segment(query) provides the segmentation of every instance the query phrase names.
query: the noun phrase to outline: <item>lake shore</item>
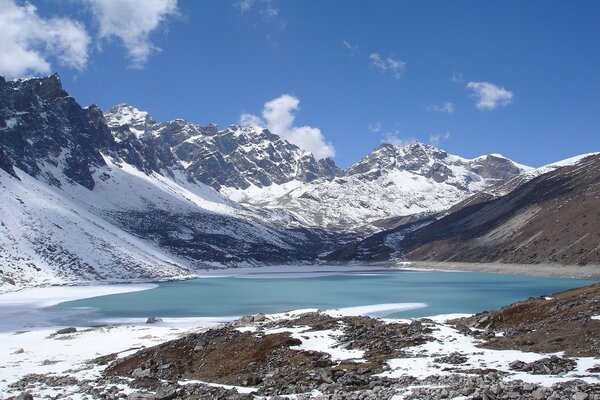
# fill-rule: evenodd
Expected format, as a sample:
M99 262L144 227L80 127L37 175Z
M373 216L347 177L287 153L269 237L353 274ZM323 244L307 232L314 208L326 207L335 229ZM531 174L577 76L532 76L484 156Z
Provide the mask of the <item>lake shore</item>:
M167 390L182 398L193 395L201 398L254 399L253 394L263 395L265 399L284 394L293 394L298 399L334 399L336 391L351 396L360 394L364 399L430 399L470 395L477 399L492 389L501 393L516 393L523 399L544 398L556 394L555 398L571 398L600 391L600 360L597 354L580 354L568 359L549 359L547 353L510 347L499 349L480 347L487 340L502 340L506 334L519 340L520 330L505 329L490 330L459 327L452 321L468 314L440 315L422 318L392 319L369 318L364 316L381 317L392 311L421 308L426 304L406 303L402 304L385 304L324 310L308 309L233 318L168 318L153 324L147 324L141 319L120 324L24 327L17 331L0 331L0 341L5 347L0 353L0 397L15 399L27 391L37 397L69 397L75 400L94 397L164 398L158 394ZM25 317L28 309L37 310L61 300L84 297L88 295L151 289L153 285L85 287L33 289L10 295L11 303ZM277 345L275 353L265 353L263 359L244 359L239 371L235 363L225 376L212 376L212 368L200 368L205 356L220 365L221 360L232 360L231 350L242 344L247 346L246 352L236 353L236 357L250 357L256 345ZM541 296L532 300L552 306L558 304L571 311L571 303L591 305L582 312L565 312L564 318L576 318L575 327L594 327L600 317L596 302L573 301ZM170 341L184 345L183 358L197 361L199 374L175 379L171 351L157 352L154 347ZM551 373L536 374L515 369L516 362L532 366L569 367L559 374ZM148 353L161 364L145 372L127 361ZM246 278L278 278L294 270L248 271ZM281 379L269 378L265 365L280 365ZM280 357L308 358L291 369ZM125 369L115 374L107 373L107 367L120 360ZM355 266L363 273L386 269L381 266ZM309 272L323 274L338 273L332 265ZM398 270L410 272L419 266L403 263ZM197 345L204 338L210 339L206 345ZM465 277L458 272L454 275L462 281ZM486 380L476 375L485 374ZM160 380L166 377L170 383Z
M557 264L520 264L498 263L476 263L458 262L410 261L398 263L394 268L410 270L453 271L460 272L483 272L505 274L552 277L573 278L578 278L600 280L600 265L587 265L583 266L573 265L568 266Z
M471 272L478 272L548 277L576 278L600 280L600 265L588 265L584 266L552 264L532 264L486 263L419 261L400 261L398 262L331 264L301 265L274 265L258 267L241 267L200 269L187 276L158 279L112 279L97 281L68 281L26 286L14 286L0 285L0 302L20 292L25 292L30 289L40 289L49 290L76 287L93 288L98 287L99 291L130 286L154 285L164 282L182 281L201 278L215 278L234 277L251 279L256 278L285 278L330 276L342 273L373 273L384 272L392 269L410 271ZM82 296L76 298L93 297L91 296Z

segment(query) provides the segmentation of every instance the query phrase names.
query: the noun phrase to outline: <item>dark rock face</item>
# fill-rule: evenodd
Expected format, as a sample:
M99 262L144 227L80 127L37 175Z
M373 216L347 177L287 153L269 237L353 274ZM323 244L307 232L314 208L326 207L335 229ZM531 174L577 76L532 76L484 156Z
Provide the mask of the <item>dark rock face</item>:
M510 160L500 156L491 154L483 158L474 160L471 166L472 171L486 179L503 180L509 179L517 175L522 171Z
M330 178L343 173L331 160L317 160L309 153L285 141L265 129L254 127L242 127L233 125L223 130L218 130L216 125L199 126L180 119L158 124L146 113L128 105L120 104L104 113L109 125L119 143L119 153L124 159L143 170L159 171L174 168L184 170L190 178L206 184L219 191L223 187L238 189L244 189L252 185L259 187L285 183L295 179L307 182L320 178Z
M60 185L59 181L52 173L40 168L40 163L46 163L58 169L68 178L91 190L95 187L92 175L94 168L105 164L100 151L110 152L115 149L115 143L110 131L104 122L102 112L95 106L83 108L63 90L58 75L53 75L46 78L9 81L0 80L0 161L2 169L10 173L15 166L33 176L43 174L42 178L51 184Z
M317 161L312 154L301 150L296 146L261 128L232 126L222 131L204 131L214 134L189 139L177 147L175 151L182 161L191 163L188 170L194 177L218 190L223 186L236 189L244 189L252 184L259 187L285 183L295 179L307 182L320 178L330 178L342 173L331 161Z
M224 263L233 266L246 262L275 263L309 262L314 259L324 244L322 238L316 237L306 230L284 230L266 226L239 218L217 214L197 213L171 213L161 210L153 209L149 210L133 210L125 212L112 212L107 218L128 231L152 241L171 254L176 254L186 259L204 262ZM184 238L177 233L187 232ZM272 239L276 239L278 243L274 243Z

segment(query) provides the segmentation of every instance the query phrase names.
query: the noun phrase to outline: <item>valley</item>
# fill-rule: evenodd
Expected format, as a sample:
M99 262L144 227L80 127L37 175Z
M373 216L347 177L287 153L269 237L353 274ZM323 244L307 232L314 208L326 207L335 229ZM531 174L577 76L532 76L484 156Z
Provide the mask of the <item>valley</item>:
M157 122L147 113L122 103L104 113L95 106L82 107L65 92L57 75L46 77L0 82L0 146L2 198L0 285L3 291L31 285L77 282L176 279L191 277L203 269L295 263L313 265L322 262L424 260L531 262L592 265L600 263L597 232L592 232L597 180L597 156L581 157L536 169L529 168L494 153L468 160L417 141L402 147L385 143L344 171L330 159L320 159L259 126L231 126L221 130L214 125L200 126L184 120ZM585 218L582 227L553 233L549 217L543 213L556 207L570 219ZM584 235L575 245L555 253L540 244L559 239L561 249L577 235ZM507 234L520 226L528 231L518 234ZM488 243L506 246L489 252ZM573 190L565 190L567 180L575 185ZM528 221L538 212L539 222ZM522 241L519 251L509 250ZM515 214L511 223L501 220Z

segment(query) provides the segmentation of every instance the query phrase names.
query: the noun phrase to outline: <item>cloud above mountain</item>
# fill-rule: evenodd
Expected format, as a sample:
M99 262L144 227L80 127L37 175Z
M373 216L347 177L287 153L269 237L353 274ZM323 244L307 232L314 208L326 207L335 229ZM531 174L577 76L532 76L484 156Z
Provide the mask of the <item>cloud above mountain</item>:
M56 59L61 64L80 70L86 67L88 60L88 50L91 39L85 28L80 22L67 18L44 18L39 15L36 7L30 3L18 4L12 0L0 0L0 64L0 74L10 78L22 77L32 74L46 74L52 71L50 59Z
M178 15L177 0L146 0L142 2L135 0L85 0L90 4L93 15L99 26L99 39L107 39L116 38L123 44L131 61L131 66L138 68L144 66L151 54L161 50L150 41L150 34L154 31L170 17Z
M469 82L466 88L472 91L471 96L475 99L477 108L482 111L493 110L500 106L506 106L512 102L513 92L510 91L500 86L487 82Z
M56 69L54 62L80 71L87 67L94 48L90 44L95 40L105 41L115 39L123 45L131 62L131 67L142 68L151 55L161 50L151 41L151 34L164 25L169 18L179 14L177 0L148 0L141 2L134 0L81 0L73 4L84 5L85 12L90 12L97 25L97 31L88 27L82 22L70 17L45 17L40 14L37 7L28 2L18 2L14 0L0 0L0 74L9 78L16 78L49 73Z
M305 150L309 151L318 159L326 158L335 156L335 150L332 144L325 141L325 137L319 128L308 126L295 126L295 114L299 109L300 100L296 97L286 94L284 94L264 104L262 114L262 118L253 114L242 114L240 118L240 124L244 126L252 125L265 126L272 132L278 135L289 142Z

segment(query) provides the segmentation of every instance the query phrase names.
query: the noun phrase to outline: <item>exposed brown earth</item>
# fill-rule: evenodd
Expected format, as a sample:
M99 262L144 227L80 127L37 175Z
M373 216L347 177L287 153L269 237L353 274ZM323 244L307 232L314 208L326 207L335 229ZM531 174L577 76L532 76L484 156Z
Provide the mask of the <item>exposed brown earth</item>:
M411 238L412 245L408 248L406 259L420 260L488 262L495 261L514 263L538 263L543 262L561 264L600 264L600 155L593 155L575 165L563 167L527 182L503 197L464 208L439 220L416 232Z
M130 377L145 381L192 379L241 386L259 386L259 393L271 395L276 394L302 393L324 385L324 390L333 392L340 387L347 391L365 389L373 380L381 381L371 376L386 369L385 362L391 358L403 356L403 348L419 345L433 338L427 334L432 331L419 322L408 324L387 323L367 317L345 317L337 318L321 313L307 313L291 319L274 322L264 322L256 332L241 332L237 329L241 322L230 324L222 328L194 334L150 348L142 350L130 356L114 361L105 371L105 375ZM289 348L302 344L301 340L291 337L289 333L264 334L264 330L272 328L288 328L309 327L306 331L343 330L338 340L344 348L365 350L365 361L357 362L349 360L334 363L328 353L300 350Z
M457 321L457 323L484 330L503 331L505 336L497 336L487 339L483 347L495 349L515 349L534 352L551 353L564 351L566 356L585 356L600 357L600 320L592 320L591 316L600 315L600 284L594 285L554 294L548 297L541 297L513 304L496 311L481 313L471 317Z
M252 381L256 374L260 374L275 364L279 366L294 366L301 363L308 364L320 359L324 354L310 354L289 350L290 346L302 344L299 340L291 338L288 332L268 335L258 335L248 332L240 332L230 327L228 328L215 329L199 334L194 334L140 352L110 365L105 372L109 375L119 375L143 378L149 377L173 380L180 379L196 379L234 385L247 385L257 383Z

